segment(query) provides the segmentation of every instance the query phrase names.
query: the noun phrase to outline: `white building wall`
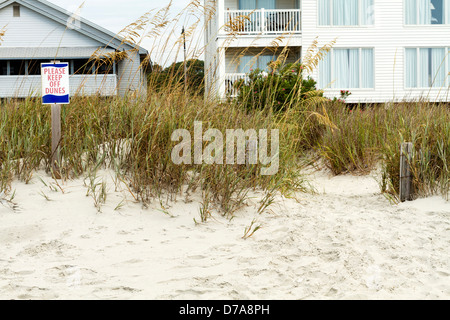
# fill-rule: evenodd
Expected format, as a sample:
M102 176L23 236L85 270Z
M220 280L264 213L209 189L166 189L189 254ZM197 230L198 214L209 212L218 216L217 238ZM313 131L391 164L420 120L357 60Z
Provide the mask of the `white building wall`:
M431 100L450 100L449 88L405 88L405 68L404 51L405 47L450 47L450 25L430 25L410 26L404 24L404 0L374 0L374 25L368 26L332 27L318 26L317 0L281 0L277 2L277 8L302 8L302 32L282 41L281 46L302 46L302 54L305 54L317 36L320 47L336 39L335 48L374 48L375 89L352 89L352 94L346 101L351 102L384 102L417 99L425 97ZM225 60L219 69L219 74L215 77L218 83L222 72L230 72L233 68L236 69L236 64L229 65L232 59L228 56L217 54L221 47L235 47L236 49L248 47L268 47L273 40L270 36L248 35L240 36L231 43L225 39L227 35L218 33L216 48L210 47L206 52L206 60L212 60L214 55L219 59ZM223 21L220 17L227 9L238 10L238 0L217 0L218 22ZM325 89L326 97L339 97L341 87L334 89ZM312 75L318 80L318 74L317 69ZM295 2L293 7L289 3Z
M50 19L23 6L20 7L20 17L13 17L13 4L0 10L0 28L6 25L6 33L1 44L4 47L88 47L103 46L97 41L87 37L76 31L69 28Z
M358 89L352 90L352 94L346 101L351 102L380 102L409 100L427 96L431 100L442 100L449 99L448 90L444 88L422 89L405 89L404 47L450 47L450 25L432 25L410 26L404 25L404 0L375 0L375 21L373 26L354 27L332 27L318 26L317 0L302 0L303 22L303 50L304 54L317 36L320 45L324 45L337 38L334 48L358 48L363 47L374 48L375 62L375 89ZM340 89L332 90L326 89L326 95L330 97L338 97ZM318 79L318 72L314 72L314 77Z
M141 67L141 62L139 53L136 51L128 51L128 58L123 60L118 63L118 91L120 96L130 95L141 95L146 93L147 84L145 76Z
M218 51L217 40L219 24L218 17L218 0L205 0L205 61L204 65L205 69L205 95L210 98L215 97L219 89L218 86Z

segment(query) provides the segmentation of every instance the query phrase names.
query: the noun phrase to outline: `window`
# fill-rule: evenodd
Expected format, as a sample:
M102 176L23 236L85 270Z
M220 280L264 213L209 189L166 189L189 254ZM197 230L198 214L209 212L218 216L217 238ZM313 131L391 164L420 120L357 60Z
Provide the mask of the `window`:
M114 63L116 63L109 60L98 60L100 61L96 61L96 66L97 68L96 73L99 74L114 74L114 68L115 70Z
M74 60L73 61L73 69L75 74L93 74L93 62L87 59L76 59Z
M435 25L450 24L450 0L405 0L405 23L408 25Z
M319 62L319 87L324 88L329 87L339 89L372 88L374 88L375 77L374 76L374 48L355 48L353 49L333 49Z
M27 61L21 60L11 60L10 63L10 75L18 75L23 76L21 75L26 75Z
M50 61L48 60L32 60L28 61L28 75L41 75L41 63L47 63Z
M245 55L241 57L239 67L239 72L242 73L249 73L253 70L255 69L259 69L263 71L268 71L268 64L272 61L276 60L278 58L277 57L273 55L269 55L265 54L267 55L261 55L257 56L251 55Z
M264 8L265 9L276 9L276 7L275 0L239 0L239 10L251 10Z
M405 84L406 88L427 88L434 87L439 88L443 87L448 79L447 75L450 70L450 60L448 56L450 48L405 48Z
M13 8L13 17L20 17L20 6L18 5L14 5Z
M320 26L349 26L372 25L374 24L374 0L318 0L318 21Z
M4 60L0 60L0 76L4 76L8 75L8 61Z

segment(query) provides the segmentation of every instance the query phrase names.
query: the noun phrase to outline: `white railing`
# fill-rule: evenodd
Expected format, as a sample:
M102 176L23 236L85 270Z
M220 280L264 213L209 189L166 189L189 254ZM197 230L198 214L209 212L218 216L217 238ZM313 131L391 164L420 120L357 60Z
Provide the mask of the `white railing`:
M283 9L272 9L270 10L262 9L256 10L227 10L225 13L225 30L230 33L247 34L272 34L295 33L301 33L301 9L291 9L287 10Z
M105 75L100 74L96 75L71 75L69 79L70 83L70 89L71 95L79 94L80 95L90 95L113 96L117 94L117 75L111 74ZM5 98L37 97L41 95L41 75L29 75L27 76L0 76L0 97Z
M238 95L239 91L239 86L240 80L244 79L244 82L247 82L249 79L248 75L244 73L229 73L225 74L225 94L231 97L235 97Z

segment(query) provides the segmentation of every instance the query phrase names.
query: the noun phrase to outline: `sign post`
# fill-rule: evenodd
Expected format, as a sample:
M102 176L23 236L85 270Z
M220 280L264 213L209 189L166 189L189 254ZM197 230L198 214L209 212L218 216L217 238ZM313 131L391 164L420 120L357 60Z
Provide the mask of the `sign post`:
M59 154L61 139L61 104L70 104L69 85L69 64L56 61L49 63L42 63L41 66L42 90L42 104L51 104L51 116L52 138L52 157L51 162L52 170L52 174L56 179L60 179L61 177L58 164L60 159Z
M411 165L412 159L413 147L413 143L409 142L401 143L400 152L400 184L399 188L400 200L402 202L409 201L413 200L412 179Z

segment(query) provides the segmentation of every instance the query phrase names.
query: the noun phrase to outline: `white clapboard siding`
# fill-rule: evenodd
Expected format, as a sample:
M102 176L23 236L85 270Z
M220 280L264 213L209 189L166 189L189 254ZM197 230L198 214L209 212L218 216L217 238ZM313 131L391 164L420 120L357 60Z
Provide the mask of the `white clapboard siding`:
M117 75L72 75L70 78L70 95L91 95L112 96L117 94ZM41 76L0 76L0 97L7 98L14 98L37 97L41 96Z
M205 0L205 38L204 36L205 44L205 58L204 62L205 72L205 92L207 95L214 96L216 91L215 83L217 67L216 59L217 47L216 38L217 40L218 29L217 24L218 24L216 3L212 0Z
M8 47L0 46L0 60L26 60L30 59L55 60L85 59L92 56L99 57L104 57L114 53L116 51L112 48L96 47Z
M42 15L23 6L20 9L20 17L13 17L13 5L10 5L0 10L0 27L6 26L6 33L1 44L2 47L97 47L102 46L102 44L80 33L50 19Z
M84 96L89 95L112 96L117 95L117 75L108 74L110 75L72 75L70 78L70 90L72 95L80 95Z
M119 62L118 67L119 70L118 75L118 84L119 94L122 96L130 94L141 93L146 90L146 80L145 76L142 71L141 66L141 62L140 57L138 51L134 52L128 52L128 58Z
M336 38L335 48L357 48L361 47L374 48L375 60L375 89L358 89L352 90L352 94L346 101L351 102L383 102L395 100L416 99L422 96L434 100L449 100L447 89L405 89L404 47L450 47L450 25L410 26L404 26L404 0L375 0L375 21L373 26L353 27L332 27L318 26L317 15L317 0L302 0L303 23L302 30L303 52L307 51L314 39L318 37L321 46ZM330 97L339 96L339 89L333 90L326 89L326 95ZM318 78L318 72L314 72L314 77Z

